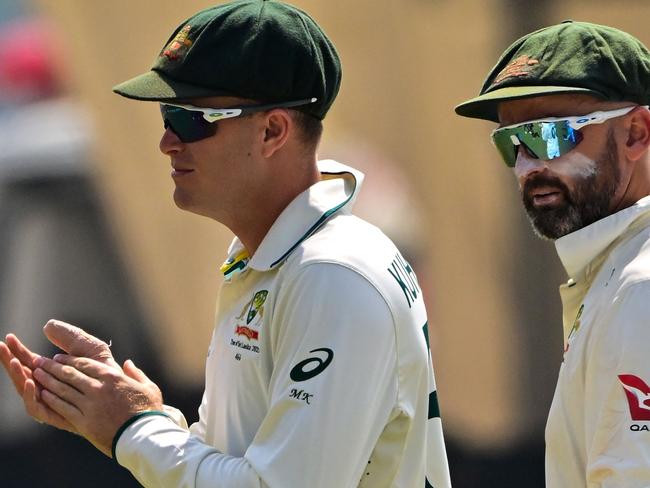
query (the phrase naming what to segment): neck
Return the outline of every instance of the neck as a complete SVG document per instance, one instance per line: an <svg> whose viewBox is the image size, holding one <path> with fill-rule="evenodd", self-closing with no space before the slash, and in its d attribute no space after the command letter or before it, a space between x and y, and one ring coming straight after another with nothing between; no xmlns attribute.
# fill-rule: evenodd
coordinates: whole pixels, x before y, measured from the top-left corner
<svg viewBox="0 0 650 488"><path fill-rule="evenodd" d="M630 175L628 183L625 187L619 200L612 212L614 213L630 206L631 206L644 197L650 195L650 155L649 157L635 165L634 170Z"/></svg>
<svg viewBox="0 0 650 488"><path fill-rule="evenodd" d="M254 254L276 220L289 204L300 194L320 180L320 174L316 165L316 158L314 154L313 159L305 162L290 165L292 171L284 171L281 165L275 168L274 173L256 190L252 191L245 205L237 209L238 215L233 215L231 222L228 226L243 244L250 255Z"/></svg>

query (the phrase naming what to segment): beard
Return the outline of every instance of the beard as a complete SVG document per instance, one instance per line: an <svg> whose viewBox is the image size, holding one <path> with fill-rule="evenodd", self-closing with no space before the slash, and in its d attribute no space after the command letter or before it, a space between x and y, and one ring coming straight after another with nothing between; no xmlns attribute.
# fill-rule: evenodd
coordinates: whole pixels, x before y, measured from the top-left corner
<svg viewBox="0 0 650 488"><path fill-rule="evenodd" d="M559 178L540 174L532 177L525 183L522 192L522 199L535 233L542 238L553 240L578 230L609 215L613 197L620 182L620 171L617 164L617 146L613 136L610 132L607 137L607 143L604 152L596 161L596 171L589 176L575 180L574 188L571 192ZM564 196L561 205L551 206L535 206L531 194L535 188L553 186Z"/></svg>

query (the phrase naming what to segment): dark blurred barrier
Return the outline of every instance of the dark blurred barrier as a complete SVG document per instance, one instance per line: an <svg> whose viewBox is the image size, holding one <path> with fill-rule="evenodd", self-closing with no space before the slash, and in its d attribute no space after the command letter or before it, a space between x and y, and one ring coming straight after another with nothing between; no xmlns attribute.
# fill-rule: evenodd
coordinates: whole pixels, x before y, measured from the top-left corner
<svg viewBox="0 0 650 488"><path fill-rule="evenodd" d="M0 337L13 331L35 351L49 355L57 351L42 335L42 327L49 318L57 318L77 325L112 344L112 350L118 361L131 358L168 392L170 400L180 402L191 414L200 400L200 391L174 391L173 379L165 378L156 341L151 336L150 320L144 314L135 289L130 281L100 201L92 172L91 152L94 130L87 112L77 103L62 95L48 59L41 49L46 42L36 22L11 24L9 35L20 47L11 53L0 52L0 100L0 136L4 143L0 152ZM129 474L76 436L38 425L27 416L6 375L0 376L0 487L138 486Z"/></svg>
<svg viewBox="0 0 650 488"><path fill-rule="evenodd" d="M91 333L111 343L114 355L120 362L131 357L167 394L167 401L182 406L191 420L199 404L201 391L175 390L173 378L165 378L160 355L150 335L149 320L143 314L134 289L128 279L97 196L90 174L87 147L90 138L89 127L75 125L83 119L83 112L66 100L52 100L35 103L0 113L0 133L13 135L13 149L0 155L0 335L15 331L34 350L51 356L56 349L46 341L41 329L47 319L54 317L81 326ZM82 439L35 423L22 412L22 404L13 393L9 380L2 374L0 381L0 470L2 474L0 487L16 487L137 486L130 474L98 452ZM20 139L23 132L29 133L27 138Z"/></svg>
<svg viewBox="0 0 650 488"><path fill-rule="evenodd" d="M544 488L545 484L544 475L544 439L538 438L523 440L505 448L497 449L473 448L466 443L458 443L454 441L453 436L447 436L447 444L453 488Z"/></svg>

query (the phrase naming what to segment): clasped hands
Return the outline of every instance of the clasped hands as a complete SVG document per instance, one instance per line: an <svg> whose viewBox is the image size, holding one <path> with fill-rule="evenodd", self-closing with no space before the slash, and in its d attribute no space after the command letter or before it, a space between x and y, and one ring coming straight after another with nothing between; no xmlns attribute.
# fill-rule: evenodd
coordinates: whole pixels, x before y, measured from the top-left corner
<svg viewBox="0 0 650 488"><path fill-rule="evenodd" d="M6 342L0 342L0 360L12 381L17 393L22 399L27 413L36 420L83 436L103 453L110 457L113 438L120 427L130 418L138 412L163 409L161 390L130 360L125 361L122 368L114 359L108 344L77 327L57 320L50 320L44 327L45 337L67 354L58 354L50 359L32 352L13 334L7 335Z"/></svg>

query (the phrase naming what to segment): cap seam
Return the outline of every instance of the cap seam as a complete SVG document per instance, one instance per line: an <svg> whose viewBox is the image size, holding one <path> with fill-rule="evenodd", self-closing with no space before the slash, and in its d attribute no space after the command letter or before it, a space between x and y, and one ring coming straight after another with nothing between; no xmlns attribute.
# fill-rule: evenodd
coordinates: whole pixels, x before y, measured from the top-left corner
<svg viewBox="0 0 650 488"><path fill-rule="evenodd" d="M321 56L321 53L315 51L314 47L316 43L315 39L314 39L310 30L307 25L303 16L299 15L299 19L302 26L311 41L310 46L310 54L312 55L310 59L312 59L311 64L313 69L315 62L314 64L313 58L318 58L318 63L316 64L324 65L324 60ZM321 103L321 100L318 100L317 103ZM324 82L323 78L320 80ZM314 96L311 93L310 96ZM325 72L322 76L324 77Z"/></svg>
<svg viewBox="0 0 650 488"><path fill-rule="evenodd" d="M255 20L254 33L254 34L258 34L260 32L260 28L261 18L266 5L266 1L262 1L261 3L260 1L260 8L257 16Z"/></svg>
<svg viewBox="0 0 650 488"><path fill-rule="evenodd" d="M620 64L618 60L612 51L607 42L601 35L597 36L592 33L592 29L590 29L590 33L592 36L593 42L597 45L598 57L599 64L603 56L603 47L606 47L609 54L611 58L615 60L616 71L620 78L627 81L627 75L622 72ZM616 91L619 99L623 100L622 94L620 88L608 85L608 86Z"/></svg>

